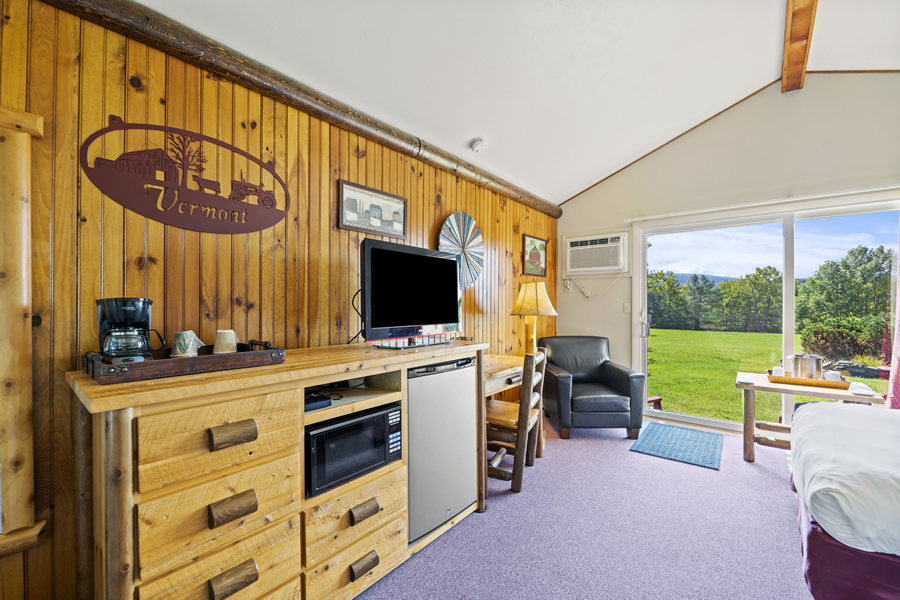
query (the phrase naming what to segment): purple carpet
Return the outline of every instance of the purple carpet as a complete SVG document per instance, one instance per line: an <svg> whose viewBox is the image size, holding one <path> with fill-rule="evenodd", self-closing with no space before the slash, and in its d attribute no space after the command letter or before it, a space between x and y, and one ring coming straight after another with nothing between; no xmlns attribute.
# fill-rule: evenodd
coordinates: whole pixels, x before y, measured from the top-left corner
<svg viewBox="0 0 900 600"><path fill-rule="evenodd" d="M742 438L726 434L719 472L628 451L632 444L622 429L573 429L570 440L561 440L553 427L549 425L545 456L526 471L522 493L512 494L508 482L490 479L485 514L472 514L358 597L366 600L435 599L685 599L811 599L803 578L795 495L790 491L788 459L784 451L757 446L755 464L742 460Z"/></svg>

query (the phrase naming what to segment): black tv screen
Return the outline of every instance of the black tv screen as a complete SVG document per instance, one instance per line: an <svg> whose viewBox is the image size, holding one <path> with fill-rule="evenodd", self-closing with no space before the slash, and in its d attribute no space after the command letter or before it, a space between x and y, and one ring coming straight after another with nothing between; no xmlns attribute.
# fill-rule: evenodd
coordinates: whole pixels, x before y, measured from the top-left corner
<svg viewBox="0 0 900 600"><path fill-rule="evenodd" d="M367 340L412 337L458 331L460 320L460 292L458 282L458 263L455 256L437 251L370 239L364 239L361 248L362 315L364 323L364 335Z"/></svg>

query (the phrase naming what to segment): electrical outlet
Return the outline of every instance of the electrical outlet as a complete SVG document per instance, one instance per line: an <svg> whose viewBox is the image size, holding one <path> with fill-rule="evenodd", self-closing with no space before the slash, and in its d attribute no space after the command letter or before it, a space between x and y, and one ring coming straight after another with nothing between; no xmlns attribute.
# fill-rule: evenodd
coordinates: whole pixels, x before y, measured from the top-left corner
<svg viewBox="0 0 900 600"><path fill-rule="evenodd" d="M631 304L630 302L626 302L624 303L623 304L623 312L627 314L631 314Z"/></svg>

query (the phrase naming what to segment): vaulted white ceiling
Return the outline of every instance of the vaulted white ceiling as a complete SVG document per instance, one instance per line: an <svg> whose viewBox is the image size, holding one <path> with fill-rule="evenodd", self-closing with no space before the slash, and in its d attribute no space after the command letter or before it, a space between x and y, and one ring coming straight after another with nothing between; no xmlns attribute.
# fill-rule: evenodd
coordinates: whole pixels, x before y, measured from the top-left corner
<svg viewBox="0 0 900 600"><path fill-rule="evenodd" d="M454 2L379 1L217 0L140 0L145 5L342 102L419 137L558 204L773 81L781 77L786 0L458 0ZM900 2L893 0L819 0L808 66L810 70L900 70ZM486 138L488 147L476 156L467 146L474 137Z"/></svg>

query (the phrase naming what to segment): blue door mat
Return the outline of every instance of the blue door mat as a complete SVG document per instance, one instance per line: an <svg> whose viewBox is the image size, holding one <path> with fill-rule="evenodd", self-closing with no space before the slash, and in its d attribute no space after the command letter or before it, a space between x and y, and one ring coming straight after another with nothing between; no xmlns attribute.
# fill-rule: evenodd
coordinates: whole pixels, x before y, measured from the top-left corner
<svg viewBox="0 0 900 600"><path fill-rule="evenodd" d="M717 470L719 469L724 438L723 434L703 431L654 422L651 422L640 434L639 438L629 450L658 457Z"/></svg>

